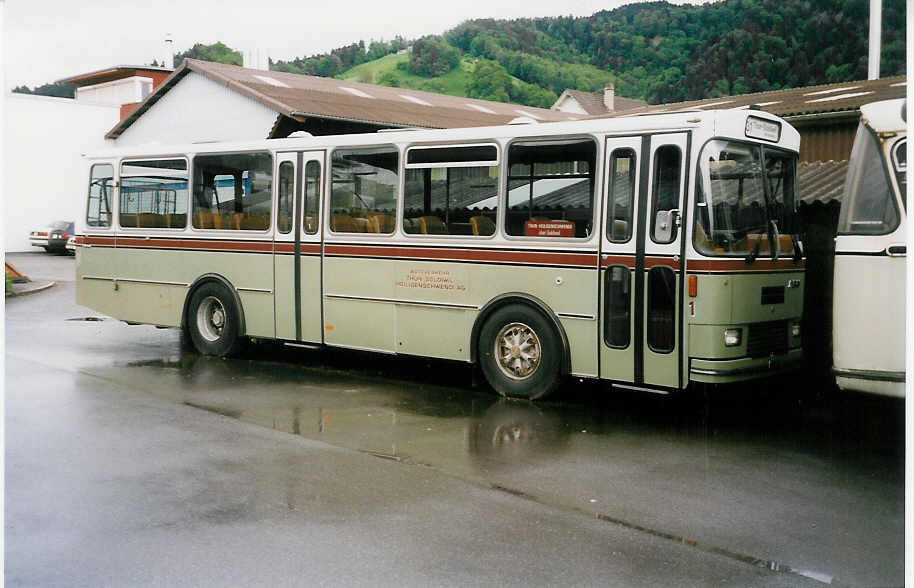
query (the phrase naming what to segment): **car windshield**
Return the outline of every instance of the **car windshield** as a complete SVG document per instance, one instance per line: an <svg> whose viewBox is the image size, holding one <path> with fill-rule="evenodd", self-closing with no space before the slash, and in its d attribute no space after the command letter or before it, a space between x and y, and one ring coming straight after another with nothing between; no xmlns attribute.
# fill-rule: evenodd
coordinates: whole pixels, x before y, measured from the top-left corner
<svg viewBox="0 0 914 588"><path fill-rule="evenodd" d="M71 222L65 221L54 221L49 225L52 230L66 230L69 226Z"/></svg>
<svg viewBox="0 0 914 588"><path fill-rule="evenodd" d="M700 160L700 172L697 179L696 218L694 243L697 250L708 255L744 255L749 262L759 256L793 255L796 229L795 194L796 154L736 141L716 140L705 145Z"/></svg>

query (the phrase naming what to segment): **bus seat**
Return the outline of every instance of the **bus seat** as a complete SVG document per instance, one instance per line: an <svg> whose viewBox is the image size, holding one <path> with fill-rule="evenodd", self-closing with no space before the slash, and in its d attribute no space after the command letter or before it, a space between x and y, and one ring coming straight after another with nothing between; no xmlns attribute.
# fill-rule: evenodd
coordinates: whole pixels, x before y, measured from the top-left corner
<svg viewBox="0 0 914 588"><path fill-rule="evenodd" d="M242 223L244 219L245 215L241 213L236 212L231 215L230 220L230 226L226 228L232 228L238 230L242 229Z"/></svg>
<svg viewBox="0 0 914 588"><path fill-rule="evenodd" d="M133 213L123 213L119 215L119 223L121 227L137 227L137 215Z"/></svg>
<svg viewBox="0 0 914 588"><path fill-rule="evenodd" d="M331 229L335 232L348 232L353 233L364 232L365 226L368 223L358 223L355 221L359 220L366 221L366 219L356 219L347 214L334 214L331 218Z"/></svg>
<svg viewBox="0 0 914 588"><path fill-rule="evenodd" d="M417 218L421 234L433 234L444 235L448 234L447 229L441 219L435 216L425 216Z"/></svg>
<svg viewBox="0 0 914 588"><path fill-rule="evenodd" d="M260 230L258 231L266 230L269 226L269 215L263 214L257 214L255 215L243 215L240 222L240 229L245 230Z"/></svg>
<svg viewBox="0 0 914 588"><path fill-rule="evenodd" d="M628 236L628 221L618 219L614 219L612 227L612 240L618 241L625 240Z"/></svg>
<svg viewBox="0 0 914 588"><path fill-rule="evenodd" d="M312 215L306 215L304 218L304 228L306 233L311 234L315 233L317 230L317 217Z"/></svg>
<svg viewBox="0 0 914 588"><path fill-rule="evenodd" d="M395 217L387 214L376 214L369 218L370 232L388 234L394 232L395 224Z"/></svg>
<svg viewBox="0 0 914 588"><path fill-rule="evenodd" d="M160 228L164 227L164 219L163 215L152 213L138 213L136 216L136 226L146 228Z"/></svg>
<svg viewBox="0 0 914 588"><path fill-rule="evenodd" d="M176 214L166 215L166 226L169 228L185 228L187 223L187 213L182 213L180 214Z"/></svg>
<svg viewBox="0 0 914 588"><path fill-rule="evenodd" d="M469 220L472 230L472 234L478 236L488 236L495 233L495 223L487 216L480 215L471 217Z"/></svg>

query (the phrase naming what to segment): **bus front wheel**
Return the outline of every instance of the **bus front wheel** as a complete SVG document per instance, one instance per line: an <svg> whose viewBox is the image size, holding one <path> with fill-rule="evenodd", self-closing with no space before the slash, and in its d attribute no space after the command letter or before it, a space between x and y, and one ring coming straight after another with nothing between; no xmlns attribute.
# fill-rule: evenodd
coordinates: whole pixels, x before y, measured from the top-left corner
<svg viewBox="0 0 914 588"><path fill-rule="evenodd" d="M242 349L244 340L240 333L240 313L231 294L224 285L216 282L209 282L199 287L192 295L187 318L187 326L193 346L202 354L225 357L237 354Z"/></svg>
<svg viewBox="0 0 914 588"><path fill-rule="evenodd" d="M561 344L552 326L541 313L525 305L510 305L495 311L483 325L479 339L479 357L482 370L487 380L494 390L503 396L532 399L539 399L551 393L559 382L560 361L562 352Z"/></svg>

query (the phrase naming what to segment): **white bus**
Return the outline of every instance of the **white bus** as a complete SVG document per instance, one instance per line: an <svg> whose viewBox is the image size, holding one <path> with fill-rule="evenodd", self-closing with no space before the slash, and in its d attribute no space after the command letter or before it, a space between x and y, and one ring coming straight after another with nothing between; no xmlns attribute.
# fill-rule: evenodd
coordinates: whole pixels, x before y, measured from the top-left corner
<svg viewBox="0 0 914 588"><path fill-rule="evenodd" d="M791 126L769 113L747 109L448 130L408 130L367 134L151 147L89 155L87 204L77 251L77 302L124 321L185 329L199 352L222 356L237 353L246 340L255 338L456 360L478 365L493 388L503 395L538 398L552 391L563 376L607 379L617 386L664 393L685 388L691 382L726 383L772 375L794 368L800 362L804 263L796 235L796 160L800 136Z"/></svg>
<svg viewBox="0 0 914 588"><path fill-rule="evenodd" d="M835 246L833 305L833 370L839 388L903 398L905 379L906 146L905 100L898 99L872 103L861 107L861 121L852 151L842 203Z"/></svg>

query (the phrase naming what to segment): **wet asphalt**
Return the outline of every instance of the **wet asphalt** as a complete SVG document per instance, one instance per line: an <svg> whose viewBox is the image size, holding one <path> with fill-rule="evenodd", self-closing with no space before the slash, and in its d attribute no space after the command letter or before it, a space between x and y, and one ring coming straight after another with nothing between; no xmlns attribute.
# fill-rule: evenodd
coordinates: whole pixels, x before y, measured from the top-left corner
<svg viewBox="0 0 914 588"><path fill-rule="evenodd" d="M568 381L550 401L535 404L498 401L463 364L256 343L238 360L209 359L183 349L178 331L126 325L74 304L73 258L31 252L6 257L31 278L57 281L57 286L36 294L6 299L5 459L5 581L10 585L487 585L734 586L900 585L904 584L904 402L838 393L824 385L813 391L785 381L706 391L674 398L622 393L592 382Z"/></svg>

